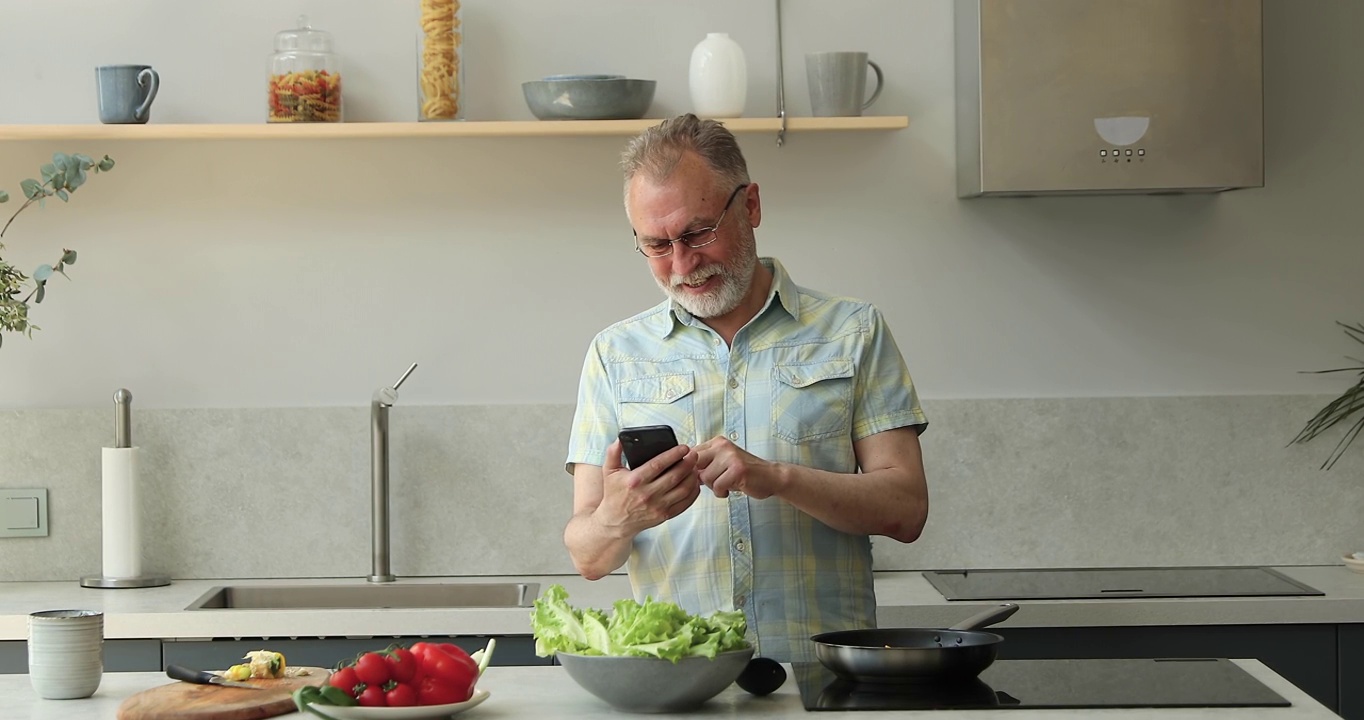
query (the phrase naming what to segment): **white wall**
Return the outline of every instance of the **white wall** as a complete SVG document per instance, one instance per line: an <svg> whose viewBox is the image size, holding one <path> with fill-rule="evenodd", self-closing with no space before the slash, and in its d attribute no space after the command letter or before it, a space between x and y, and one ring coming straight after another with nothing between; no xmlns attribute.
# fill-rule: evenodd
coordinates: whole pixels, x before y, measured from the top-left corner
<svg viewBox="0 0 1364 720"><path fill-rule="evenodd" d="M82 188L70 204L25 212L6 236L5 257L26 270L70 247L81 252L70 283L58 279L33 318L44 330L0 347L0 408L102 407L116 387L130 387L141 407L358 406L415 360L422 365L403 389L404 404L572 403L583 349L599 327L655 302L658 293L631 247L614 161L626 138L578 139L0 143L0 186L12 193L54 151L113 155L119 167ZM885 310L925 398L1336 393L1344 379L1297 372L1335 366L1356 349L1332 323L1363 320L1361 206L1356 195L1364 54L1353 33L1364 24L1364 3L1265 2L1267 187L1212 197L1115 197L959 201L954 197L951 5L947 0L841 0L785 0L786 95L792 114L808 115L802 53L822 49L865 49L886 68L890 84L873 111L912 117L904 132L792 135L783 149L763 135L741 139L766 203L759 250L779 256L801 284L872 299ZM261 122L271 38L301 11L335 35L344 59L349 120L412 120L416 2L261 0L187 3L171 0L5 0L0 22L0 123L94 123L94 64L151 62L164 78L152 122ZM528 119L518 82L558 72L615 72L660 81L653 116L687 111L686 67L691 47L708 31L730 31L749 53L749 115L775 114L775 39L770 0L667 2L663 0L466 0L469 119Z"/></svg>

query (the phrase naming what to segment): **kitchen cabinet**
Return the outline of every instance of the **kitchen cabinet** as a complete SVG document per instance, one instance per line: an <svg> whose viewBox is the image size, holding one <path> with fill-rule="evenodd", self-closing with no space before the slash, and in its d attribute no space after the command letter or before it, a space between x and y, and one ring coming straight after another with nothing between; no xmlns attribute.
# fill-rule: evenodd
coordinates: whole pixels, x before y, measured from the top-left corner
<svg viewBox="0 0 1364 720"><path fill-rule="evenodd" d="M1347 720L1364 720L1364 713L1356 706L1349 715L1342 711L1345 696L1341 691L1348 687L1353 697L1358 696L1364 664L1358 665L1353 676L1347 676L1336 654L1340 634L1348 629L1355 634L1357 652L1355 663L1364 663L1364 626L1304 625L1246 625L1127 627L1001 628L991 629L1007 639L1000 645L999 659L1109 658L1188 658L1209 657L1257 659Z"/></svg>
<svg viewBox="0 0 1364 720"><path fill-rule="evenodd" d="M103 661L105 670L119 672L157 670L161 670L161 641L154 639L106 639L103 646ZM0 645L0 674L27 674L27 643L23 641L2 641Z"/></svg>
<svg viewBox="0 0 1364 720"><path fill-rule="evenodd" d="M488 638L483 636L462 636L458 637L403 637L242 640L228 639L206 640L167 640L162 643L162 657L165 664L178 664L194 668L221 669L234 663L250 650L268 649L282 653L289 665L332 668L342 661L352 659L363 652L386 648L390 644L410 645L418 641L451 642L471 653L486 646ZM497 644L490 665L499 666L550 665L550 659L535 657L533 636L496 636Z"/></svg>
<svg viewBox="0 0 1364 720"><path fill-rule="evenodd" d="M86 124L76 125L0 125L0 140L30 141L103 140L341 139L350 138L626 136L635 135L664 118L647 118L636 120L529 121L479 121L446 123L390 122L356 123L165 124L123 125ZM789 133L836 131L884 131L904 129L910 121L907 116L859 116L855 117L787 117L784 130ZM721 120L735 134L780 133L783 127L781 118L736 118Z"/></svg>
<svg viewBox="0 0 1364 720"><path fill-rule="evenodd" d="M1338 647L1339 651L1339 665L1338 678L1340 690L1340 704L1336 712L1348 720L1364 720L1364 624L1339 625Z"/></svg>
<svg viewBox="0 0 1364 720"><path fill-rule="evenodd" d="M175 640L139 639L106 639L104 643L104 663L106 671L131 672L160 672L166 664L173 663L195 668L224 669L252 650L267 649L283 653L289 665L332 667L342 660L352 658L365 651L385 648L390 644L408 645L422 640L454 643L471 653L486 646L487 636L452 637L429 637L257 639ZM551 665L552 659L534 656L534 638L530 635L496 636L497 644L491 664L495 666ZM2 641L0 645L0 674L27 674L27 649L25 641Z"/></svg>

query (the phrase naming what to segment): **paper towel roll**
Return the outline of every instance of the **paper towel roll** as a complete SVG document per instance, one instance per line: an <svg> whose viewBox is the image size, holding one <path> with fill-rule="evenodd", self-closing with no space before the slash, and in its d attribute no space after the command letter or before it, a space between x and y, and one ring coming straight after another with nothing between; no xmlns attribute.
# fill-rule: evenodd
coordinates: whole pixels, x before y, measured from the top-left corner
<svg viewBox="0 0 1364 720"><path fill-rule="evenodd" d="M124 448L112 448L104 447L102 459L102 495L103 575L107 578L133 578L141 575L141 524L138 488L138 447Z"/></svg>

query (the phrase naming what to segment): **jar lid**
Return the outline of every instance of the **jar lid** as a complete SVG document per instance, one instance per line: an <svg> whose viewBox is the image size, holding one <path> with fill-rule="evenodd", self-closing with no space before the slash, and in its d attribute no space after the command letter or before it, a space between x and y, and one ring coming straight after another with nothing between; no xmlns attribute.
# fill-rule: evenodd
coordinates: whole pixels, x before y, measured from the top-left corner
<svg viewBox="0 0 1364 720"><path fill-rule="evenodd" d="M299 27L283 31L276 34L274 43L276 51L304 50L309 51L330 52L332 47L332 39L329 33L311 28L305 15L300 15L298 19Z"/></svg>

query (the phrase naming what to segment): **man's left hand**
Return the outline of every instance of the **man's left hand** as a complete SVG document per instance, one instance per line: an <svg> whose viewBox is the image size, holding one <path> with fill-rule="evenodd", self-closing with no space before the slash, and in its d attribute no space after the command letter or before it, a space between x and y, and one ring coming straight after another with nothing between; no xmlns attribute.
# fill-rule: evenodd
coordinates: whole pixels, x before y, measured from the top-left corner
<svg viewBox="0 0 1364 720"><path fill-rule="evenodd" d="M765 499L778 493L776 463L769 462L747 452L723 436L717 436L692 448L698 453L696 470L703 484L710 488L717 498L725 498L733 491L756 499Z"/></svg>

